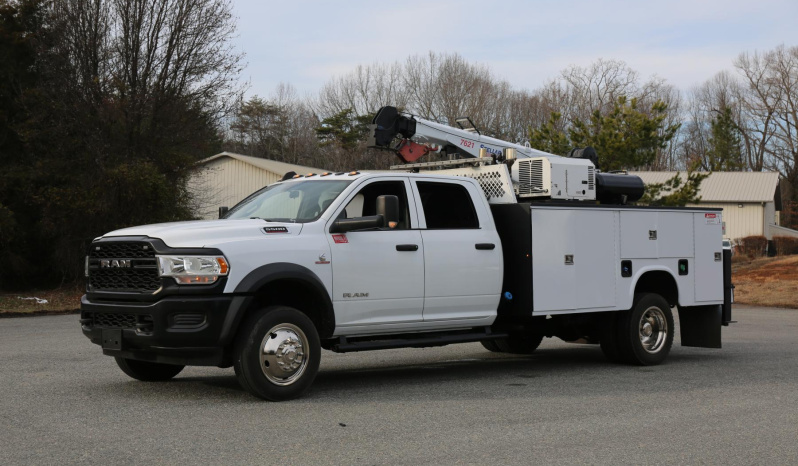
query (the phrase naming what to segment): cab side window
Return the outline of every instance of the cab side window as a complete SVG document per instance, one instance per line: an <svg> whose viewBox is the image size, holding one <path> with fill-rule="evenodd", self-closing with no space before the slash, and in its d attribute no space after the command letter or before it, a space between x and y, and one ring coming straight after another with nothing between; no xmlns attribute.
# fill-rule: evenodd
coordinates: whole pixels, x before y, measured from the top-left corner
<svg viewBox="0 0 798 466"><path fill-rule="evenodd" d="M410 218L407 199L405 183L401 181L383 181L369 184L363 187L351 201L347 205L345 209L340 215L348 218L352 218L376 215L376 202L378 196L385 195L396 195L399 201L399 220L398 225L393 229L398 230L410 228Z"/></svg>
<svg viewBox="0 0 798 466"><path fill-rule="evenodd" d="M418 181L417 185L421 200L428 229L474 229L479 228L479 221L470 195L465 187L459 184L434 182L424 182Z"/></svg>

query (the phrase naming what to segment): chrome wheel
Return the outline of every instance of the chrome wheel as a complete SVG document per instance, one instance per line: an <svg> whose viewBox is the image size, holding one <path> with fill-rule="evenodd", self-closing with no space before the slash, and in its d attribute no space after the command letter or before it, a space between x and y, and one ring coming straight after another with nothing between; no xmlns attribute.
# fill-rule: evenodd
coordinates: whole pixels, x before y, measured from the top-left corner
<svg viewBox="0 0 798 466"><path fill-rule="evenodd" d="M646 309L641 316L639 323L639 336L642 348L647 352L653 354L659 352L664 346L669 331L668 327L668 323L664 313L659 307L652 306Z"/></svg>
<svg viewBox="0 0 798 466"><path fill-rule="evenodd" d="M308 365L308 340L304 332L298 327L292 324L285 323L274 326L264 337L260 346L260 363L261 369L268 380L277 385L286 386L291 384L300 379Z"/></svg>

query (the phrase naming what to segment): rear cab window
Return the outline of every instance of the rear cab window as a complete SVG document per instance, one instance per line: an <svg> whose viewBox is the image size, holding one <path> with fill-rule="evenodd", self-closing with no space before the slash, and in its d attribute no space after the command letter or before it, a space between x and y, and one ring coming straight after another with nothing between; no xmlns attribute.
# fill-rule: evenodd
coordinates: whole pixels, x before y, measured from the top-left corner
<svg viewBox="0 0 798 466"><path fill-rule="evenodd" d="M457 183L453 183L430 181L417 181L416 184L420 197L427 229L480 229L479 219L470 194L466 187Z"/></svg>

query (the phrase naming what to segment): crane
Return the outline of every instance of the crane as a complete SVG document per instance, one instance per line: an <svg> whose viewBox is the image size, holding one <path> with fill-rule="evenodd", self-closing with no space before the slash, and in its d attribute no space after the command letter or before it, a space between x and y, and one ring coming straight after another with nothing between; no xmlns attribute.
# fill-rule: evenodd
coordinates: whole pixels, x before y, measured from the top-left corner
<svg viewBox="0 0 798 466"><path fill-rule="evenodd" d="M396 107L386 106L379 109L370 126L370 147L394 151L405 165L397 168L430 169L443 169L467 165L471 171L481 171L470 175L460 167L455 174L483 179L485 170L491 170L513 186L512 192L519 198L540 198L544 199L598 201L602 203L621 204L637 200L643 195L644 185L640 177L615 173L601 173L598 169L598 157L594 148L574 149L565 157L537 150L530 147L482 135L469 118L457 118L459 129L400 112ZM417 163L418 160L431 153L446 154L451 160L447 162ZM482 165L494 165L494 168L484 167L479 169L471 161L478 162ZM487 197L491 201L490 191L483 183ZM505 203L509 198L503 196Z"/></svg>

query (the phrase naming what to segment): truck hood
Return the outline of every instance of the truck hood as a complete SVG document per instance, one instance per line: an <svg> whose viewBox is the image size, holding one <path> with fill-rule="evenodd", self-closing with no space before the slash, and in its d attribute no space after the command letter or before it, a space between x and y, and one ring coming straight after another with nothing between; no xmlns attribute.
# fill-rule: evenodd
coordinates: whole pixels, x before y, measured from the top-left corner
<svg viewBox="0 0 798 466"><path fill-rule="evenodd" d="M163 240L167 246L175 248L188 247L195 248L210 247L231 241L247 238L262 238L266 236L282 237L299 235L304 224L269 222L259 219L230 219L223 220L187 221L138 226L118 230L105 234L103 238L123 236L145 236Z"/></svg>

